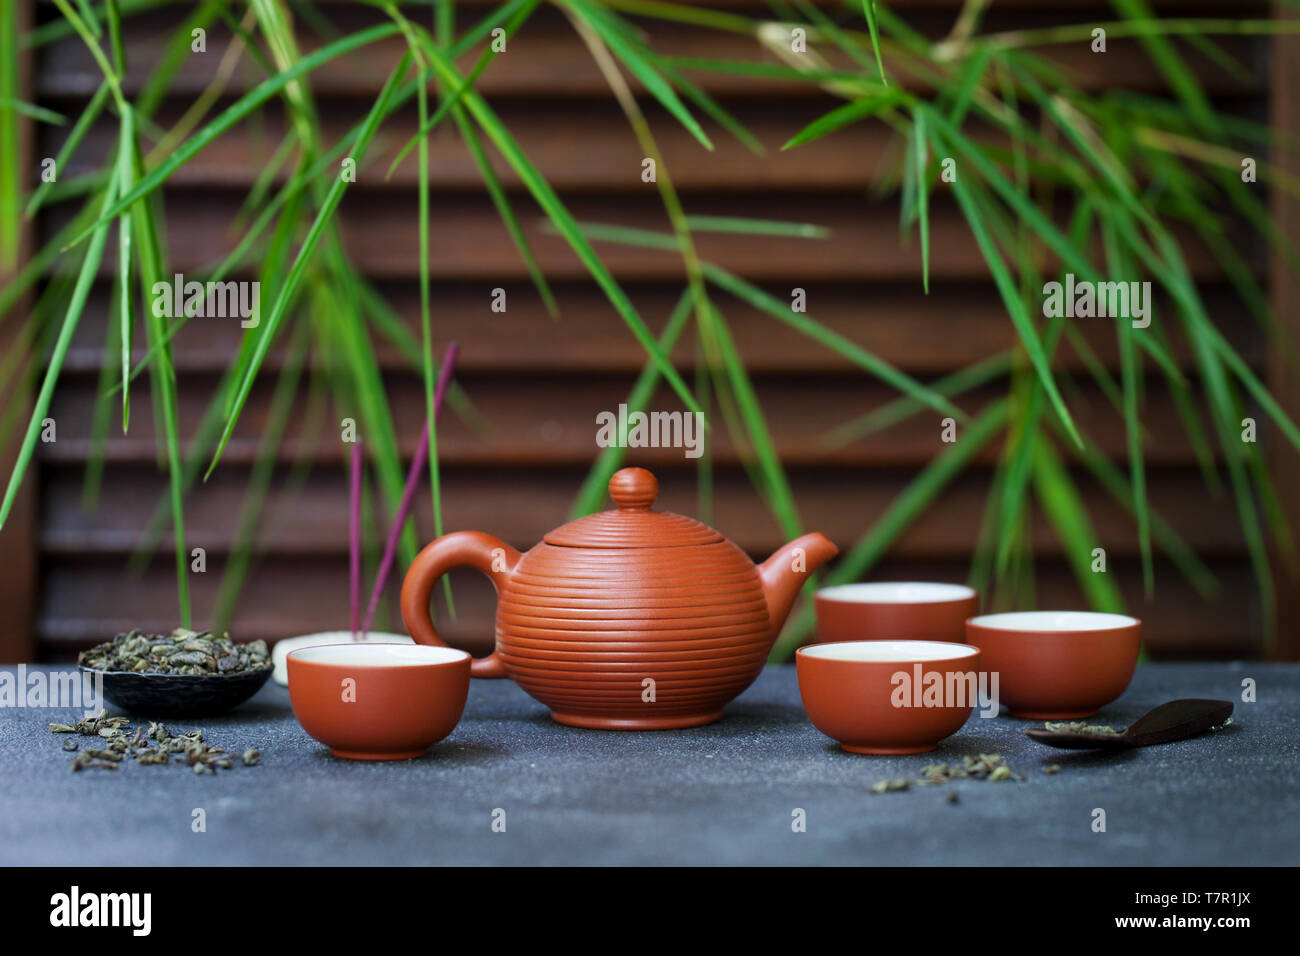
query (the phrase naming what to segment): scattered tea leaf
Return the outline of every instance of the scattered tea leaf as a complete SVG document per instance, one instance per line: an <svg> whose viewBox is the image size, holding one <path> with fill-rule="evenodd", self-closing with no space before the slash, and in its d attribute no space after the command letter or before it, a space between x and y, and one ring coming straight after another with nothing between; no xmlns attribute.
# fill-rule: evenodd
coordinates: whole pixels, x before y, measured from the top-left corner
<svg viewBox="0 0 1300 956"><path fill-rule="evenodd" d="M1053 732L1095 735L1114 735L1118 732L1112 727L1107 725L1091 725L1084 722L1053 722L1049 721L1044 724L1046 729Z"/></svg>

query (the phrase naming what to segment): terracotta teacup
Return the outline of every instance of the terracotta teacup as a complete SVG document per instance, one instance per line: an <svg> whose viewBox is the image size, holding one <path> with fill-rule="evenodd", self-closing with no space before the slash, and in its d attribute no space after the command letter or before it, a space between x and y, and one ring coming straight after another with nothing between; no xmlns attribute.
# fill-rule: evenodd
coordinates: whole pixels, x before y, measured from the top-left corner
<svg viewBox="0 0 1300 956"><path fill-rule="evenodd" d="M389 632L375 631L354 634L350 631L338 630L284 638L279 639L271 648L274 671L271 679L282 686L288 686L287 655L300 648L330 644L348 643L358 641L369 643L398 644L414 644L413 639L406 635Z"/></svg>
<svg viewBox="0 0 1300 956"><path fill-rule="evenodd" d="M287 658L290 698L295 717L310 736L329 747L334 756L364 760L390 760L416 758L452 732L462 715L468 694L471 656L466 652L446 647L358 642L308 647L292 651Z"/></svg>
<svg viewBox="0 0 1300 956"><path fill-rule="evenodd" d="M965 638L965 621L979 612L978 594L974 589L958 584L921 582L862 582L824 588L817 592L814 600L819 642L865 640L924 640L962 643Z"/></svg>
<svg viewBox="0 0 1300 956"><path fill-rule="evenodd" d="M966 624L966 642L980 649L985 669L999 674L999 697L1008 707L1012 716L1030 719L1076 719L1090 717L1125 691L1134 673L1140 646L1140 620L1125 615L1074 611L1035 611L984 615L972 618Z"/></svg>
<svg viewBox="0 0 1300 956"><path fill-rule="evenodd" d="M809 645L798 650L796 657L797 675L802 701L812 724L850 753L889 755L921 753L934 749L939 741L962 728L977 701L975 688L981 664L979 651L965 644L923 641L855 641ZM937 674L942 690L933 697L925 692L935 678Z"/></svg>

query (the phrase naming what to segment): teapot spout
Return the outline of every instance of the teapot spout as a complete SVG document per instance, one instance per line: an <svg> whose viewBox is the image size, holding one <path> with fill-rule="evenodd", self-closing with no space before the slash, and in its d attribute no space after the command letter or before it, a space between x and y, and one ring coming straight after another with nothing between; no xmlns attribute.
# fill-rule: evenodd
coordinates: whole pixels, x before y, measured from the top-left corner
<svg viewBox="0 0 1300 956"><path fill-rule="evenodd" d="M822 534L814 532L802 536L784 546L758 567L763 585L768 611L771 630L770 639L774 640L782 627L800 589L810 574L838 553L838 548Z"/></svg>

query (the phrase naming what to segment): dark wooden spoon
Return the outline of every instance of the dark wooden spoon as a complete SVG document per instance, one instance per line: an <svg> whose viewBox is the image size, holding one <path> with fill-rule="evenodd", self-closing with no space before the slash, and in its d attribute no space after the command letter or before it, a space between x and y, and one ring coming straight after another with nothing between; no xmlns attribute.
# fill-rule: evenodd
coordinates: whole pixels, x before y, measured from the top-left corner
<svg viewBox="0 0 1300 956"><path fill-rule="evenodd" d="M1158 706L1140 718L1122 732L1114 734L1095 734L1050 730L1046 728L1031 728L1025 730L1026 735L1044 744L1063 749L1123 749L1167 743L1195 736L1224 723L1233 714L1232 702L1201 699L1179 699Z"/></svg>

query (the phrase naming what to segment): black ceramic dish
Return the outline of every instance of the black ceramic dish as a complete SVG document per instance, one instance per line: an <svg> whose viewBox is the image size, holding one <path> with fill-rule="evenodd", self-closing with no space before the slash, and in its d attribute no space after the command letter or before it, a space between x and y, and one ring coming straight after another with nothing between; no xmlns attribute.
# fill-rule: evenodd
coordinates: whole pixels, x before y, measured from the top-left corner
<svg viewBox="0 0 1300 956"><path fill-rule="evenodd" d="M269 663L264 669L225 675L188 675L101 671L79 666L84 673L94 676L102 676L104 698L116 708L125 712L142 716L175 717L206 717L221 714L246 701L262 687L273 672L273 668Z"/></svg>

